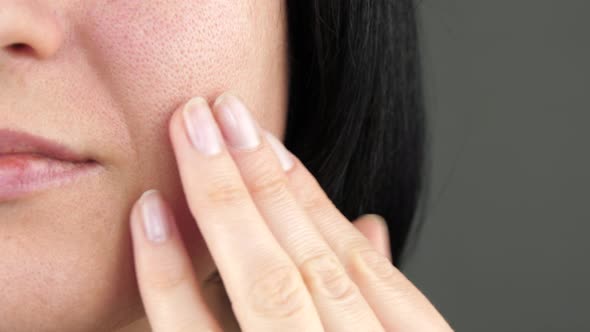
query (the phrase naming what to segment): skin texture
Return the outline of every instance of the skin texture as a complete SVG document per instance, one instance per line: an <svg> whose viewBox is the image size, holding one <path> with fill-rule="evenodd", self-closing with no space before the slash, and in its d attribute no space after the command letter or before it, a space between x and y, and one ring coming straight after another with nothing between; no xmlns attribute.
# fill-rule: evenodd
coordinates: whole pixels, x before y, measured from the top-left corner
<svg viewBox="0 0 590 332"><path fill-rule="evenodd" d="M388 260L387 233L381 220L362 218L353 225L338 211L297 157L287 173L276 157L285 128L287 89L286 15L283 2L272 0L152 0L90 0L82 1L0 0L0 129L29 132L61 143L99 165L99 171L63 186L0 201L0 331L136 331L239 330L266 331L286 330L301 331L450 331L448 325L426 298ZM157 225L164 215L175 216L173 236L159 246L143 235L141 223ZM204 156L202 142L215 142L213 122L223 122L223 136L232 149L206 147L221 154ZM167 213L154 210L154 196L140 195L148 189L165 197ZM183 126L180 111L193 95L191 112ZM212 100L217 111L209 127L203 127ZM263 145L253 123L268 131ZM248 110L235 117L226 112L238 108ZM217 267L227 291L215 276ZM235 97L218 97L227 90Z"/></svg>
<svg viewBox="0 0 590 332"><path fill-rule="evenodd" d="M214 270L214 264L187 207L167 132L167 125L173 111L192 96L199 95L211 100L225 90L237 92L255 111L255 116L261 125L281 139L285 127L287 79L285 14L282 2L273 0L183 0L149 1L140 0L80 1L0 0L0 127L24 131L57 141L99 162L103 170L97 175L83 178L73 184L38 192L0 205L0 331L144 331L144 315L135 277L128 221L132 205L143 191L152 188L160 190L170 203L193 263L197 280L206 284L203 291L212 308L225 308L223 291L216 282L205 283ZM26 44L26 48L13 48L13 44Z"/></svg>

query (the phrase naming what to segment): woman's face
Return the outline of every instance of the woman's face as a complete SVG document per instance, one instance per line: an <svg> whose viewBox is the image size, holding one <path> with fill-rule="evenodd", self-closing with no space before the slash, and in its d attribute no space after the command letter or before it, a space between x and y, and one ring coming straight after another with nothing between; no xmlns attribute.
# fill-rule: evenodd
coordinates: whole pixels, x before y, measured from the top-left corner
<svg viewBox="0 0 590 332"><path fill-rule="evenodd" d="M61 143L99 163L101 171L81 177L75 182L0 202L0 331L111 331L141 317L142 309L134 274L128 223L131 206L143 191L153 187L161 190L174 207L185 242L192 254L196 271L214 310L221 311L223 290L220 286L204 282L216 269L186 206L167 132L168 119L173 111L192 96L201 95L211 100L227 89L238 93L248 104L264 127L282 138L285 123L287 82L286 53L286 14L283 1L269 0L69 0L47 1L0 0L0 129L23 131ZM12 46L26 43L31 49Z"/></svg>

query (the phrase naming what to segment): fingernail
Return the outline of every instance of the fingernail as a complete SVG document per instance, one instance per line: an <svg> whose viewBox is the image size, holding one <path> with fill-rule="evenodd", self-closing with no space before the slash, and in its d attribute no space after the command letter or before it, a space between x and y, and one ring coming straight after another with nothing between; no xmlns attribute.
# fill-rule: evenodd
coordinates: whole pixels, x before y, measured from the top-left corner
<svg viewBox="0 0 590 332"><path fill-rule="evenodd" d="M255 120L242 102L236 96L225 94L218 98L215 104L216 113L221 130L228 144L237 149L251 149L259 146L261 142L258 127Z"/></svg>
<svg viewBox="0 0 590 332"><path fill-rule="evenodd" d="M158 243L164 242L168 238L169 232L168 217L164 208L164 203L161 196L157 190L149 190L144 193L139 200L141 215L145 234L147 239L153 242Z"/></svg>
<svg viewBox="0 0 590 332"><path fill-rule="evenodd" d="M286 148L283 143L274 136L270 131L264 130L264 133L267 139L278 158L284 171L289 171L293 167L294 163L293 159L290 152Z"/></svg>
<svg viewBox="0 0 590 332"><path fill-rule="evenodd" d="M200 97L197 97L190 100L185 106L183 110L183 116L186 129L189 139L194 147L199 151L206 155L214 155L220 153L222 149L222 138L213 116L206 100Z"/></svg>

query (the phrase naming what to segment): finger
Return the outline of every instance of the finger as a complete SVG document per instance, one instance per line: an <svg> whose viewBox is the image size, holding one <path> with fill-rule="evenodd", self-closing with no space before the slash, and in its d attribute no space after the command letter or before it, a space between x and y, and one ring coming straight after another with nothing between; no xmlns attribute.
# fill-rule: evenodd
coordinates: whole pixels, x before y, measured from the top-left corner
<svg viewBox="0 0 590 332"><path fill-rule="evenodd" d="M288 179L285 173L292 163L288 154L281 154L281 150L274 150L273 146L281 145L273 135L260 129L250 112L238 97L230 94L224 94L217 99L214 106L214 114L229 145L229 150L256 205L271 231L298 268L310 292L325 329L329 331L378 331L382 328L375 315L355 284L351 280L338 259L304 211L298 204L288 187ZM243 149L244 132L257 132L262 134L260 145L253 149ZM239 128L251 123L251 129Z"/></svg>
<svg viewBox="0 0 590 332"><path fill-rule="evenodd" d="M188 255L176 228L172 215L159 193L155 191L147 191L138 201L132 209L130 226L132 235L136 273L141 296L149 322L154 332L181 331L222 331L207 307L203 298Z"/></svg>
<svg viewBox="0 0 590 332"><path fill-rule="evenodd" d="M299 159L295 157L295 166L288 174L290 179L289 186L300 204L305 210L336 254L343 263L352 280L358 285L362 293L387 331L437 331L450 329L442 317L428 300L401 272L392 265L390 261L373 247L367 238L363 236L337 208L331 201L312 174L304 166Z"/></svg>
<svg viewBox="0 0 590 332"><path fill-rule="evenodd" d="M271 233L257 209L224 142L207 102L201 98L193 98L181 111L174 114L170 124L170 134L179 168L182 182L190 209L195 218L222 278L236 316L242 329L255 331L284 330L304 330L321 331L321 323L302 279L295 266ZM257 142L260 138L254 134L247 143Z"/></svg>
<svg viewBox="0 0 590 332"><path fill-rule="evenodd" d="M364 235L378 252L387 257L390 261L392 260L389 239L388 228L383 218L378 215L371 214L367 214L356 219L353 223L357 230Z"/></svg>

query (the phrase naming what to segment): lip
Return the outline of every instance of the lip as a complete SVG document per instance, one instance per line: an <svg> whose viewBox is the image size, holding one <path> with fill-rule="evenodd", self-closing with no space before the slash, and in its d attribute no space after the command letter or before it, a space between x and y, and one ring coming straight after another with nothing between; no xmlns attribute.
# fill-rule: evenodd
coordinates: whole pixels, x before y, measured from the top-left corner
<svg viewBox="0 0 590 332"><path fill-rule="evenodd" d="M80 177L97 171L100 167L99 163L65 146L50 140L24 132L20 132L6 129L0 129L0 202L16 199L35 192L68 184Z"/></svg>

